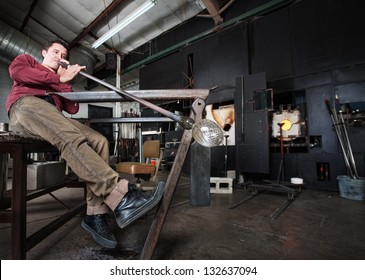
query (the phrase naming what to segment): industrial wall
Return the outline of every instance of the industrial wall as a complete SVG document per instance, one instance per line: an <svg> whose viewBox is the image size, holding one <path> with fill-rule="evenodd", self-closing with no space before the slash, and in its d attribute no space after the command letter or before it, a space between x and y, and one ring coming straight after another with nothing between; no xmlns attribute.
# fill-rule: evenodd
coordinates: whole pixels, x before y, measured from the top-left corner
<svg viewBox="0 0 365 280"><path fill-rule="evenodd" d="M0 98L0 122L4 123L8 123L9 121L7 111L5 106L7 97L10 90L12 86L13 81L11 79L8 72L8 65L4 64L5 63L0 63L0 93L1 91Z"/></svg>
<svg viewBox="0 0 365 280"><path fill-rule="evenodd" d="M311 186L320 189L337 190L337 176L346 173L343 157L324 101L327 99L347 110L347 119L349 135L360 175L364 177L365 129L363 120L365 99L365 31L362 21L362 2L353 0L302 0L283 5L258 16L239 21L222 30L203 35L204 31L212 27L203 19L195 19L154 41L152 46L161 53L181 40L188 40L188 35L202 34L201 38L185 45L177 52L161 57L157 60L147 64L140 70L140 89L153 88L214 88L207 102L218 106L232 103L236 94L246 94L237 83L237 78L250 76L260 73L266 73L266 88L273 88L273 110L268 112L269 123L273 113L283 106L301 106L304 128L298 138L285 144L285 178L300 176ZM225 22L254 11L262 5L276 1L237 1L225 16ZM269 137L270 168L268 176L276 179L280 157L277 140L273 138L270 131L274 128L269 126L264 137ZM224 171L223 161L225 150L224 146L212 150L212 174L220 177ZM228 147L228 169L236 169L238 173L244 173L245 167L237 168L236 151L235 147ZM243 140L235 145L246 145Z"/></svg>

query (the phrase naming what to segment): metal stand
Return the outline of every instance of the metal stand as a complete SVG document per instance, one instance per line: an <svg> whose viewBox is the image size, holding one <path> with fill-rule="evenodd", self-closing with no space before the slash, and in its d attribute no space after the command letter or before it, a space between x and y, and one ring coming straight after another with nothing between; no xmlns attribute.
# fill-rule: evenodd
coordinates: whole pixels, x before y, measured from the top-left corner
<svg viewBox="0 0 365 280"><path fill-rule="evenodd" d="M284 180L285 176L284 163L284 150L283 137L282 126L285 124L281 123L278 123L278 125L280 129L280 152L281 156L279 168L277 180L277 184L281 183L280 182L280 179Z"/></svg>
<svg viewBox="0 0 365 280"><path fill-rule="evenodd" d="M294 200L297 193L297 190L293 188L284 185L280 183L284 178L285 174L284 169L285 169L284 158L284 147L282 129L283 124L279 122L280 132L280 153L281 155L280 162L277 179L276 182L274 182L270 180L264 180L262 181L268 184L261 185L253 184L253 183L249 185L250 188L256 190L265 190L275 192L283 193L287 193L288 197L288 200Z"/></svg>
<svg viewBox="0 0 365 280"><path fill-rule="evenodd" d="M277 179L276 181L267 180L263 180L264 184L254 184L253 182L249 182L242 184L251 191L251 196L231 206L230 209L233 209L241 205L245 202L251 199L259 194L259 191L266 191L282 193L287 193L288 198L270 217L274 218L278 217L294 200L299 192L301 192L301 185L294 185L288 182L287 185L280 183L284 178L285 160L284 155L284 145L283 141L282 128L283 124L279 123L280 129L280 151L281 155L280 162ZM292 187L286 186L291 185ZM294 186L298 189L293 188Z"/></svg>
<svg viewBox="0 0 365 280"><path fill-rule="evenodd" d="M228 177L228 139L229 135L224 135L225 139L225 177Z"/></svg>

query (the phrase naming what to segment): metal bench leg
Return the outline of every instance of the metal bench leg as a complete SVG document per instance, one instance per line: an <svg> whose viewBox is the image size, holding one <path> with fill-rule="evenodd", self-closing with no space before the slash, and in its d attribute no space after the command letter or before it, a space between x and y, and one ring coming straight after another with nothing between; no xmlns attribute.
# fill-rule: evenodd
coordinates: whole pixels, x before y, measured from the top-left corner
<svg viewBox="0 0 365 280"><path fill-rule="evenodd" d="M179 179L183 164L189 148L192 137L191 131L185 130L183 134L181 142L171 170L166 182L166 188L163 199L160 204L155 217L152 224L148 235L143 249L141 255L141 259L150 259L152 255L157 242L165 220L177 183Z"/></svg>
<svg viewBox="0 0 365 280"><path fill-rule="evenodd" d="M11 259L26 259L26 196L27 192L26 187L26 160L27 154L23 150L22 145L17 145L14 149L12 154L13 158L13 169L12 198L11 225L12 223L11 246Z"/></svg>
<svg viewBox="0 0 365 280"><path fill-rule="evenodd" d="M165 220L171 201L179 179L185 159L189 149L192 138L192 130L185 130L182 136L180 144L178 150L165 186L166 188L163 198L157 210L157 212L151 226L149 233L145 242L144 247L141 254L141 259L151 259L154 250L156 245ZM205 106L205 101L198 99L194 101L192 108L193 108L193 112L191 112L191 117L196 116L195 120L201 119L203 110Z"/></svg>

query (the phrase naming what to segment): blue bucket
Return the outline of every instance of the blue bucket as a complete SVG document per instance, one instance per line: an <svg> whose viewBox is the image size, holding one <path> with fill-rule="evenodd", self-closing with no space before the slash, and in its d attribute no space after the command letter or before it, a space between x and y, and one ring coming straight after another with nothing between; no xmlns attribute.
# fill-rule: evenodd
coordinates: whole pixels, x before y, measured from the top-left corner
<svg viewBox="0 0 365 280"><path fill-rule="evenodd" d="M338 179L338 183L340 196L347 199L358 200L365 200L365 178L360 177L356 179L354 179L348 176L344 175L340 175L336 178Z"/></svg>

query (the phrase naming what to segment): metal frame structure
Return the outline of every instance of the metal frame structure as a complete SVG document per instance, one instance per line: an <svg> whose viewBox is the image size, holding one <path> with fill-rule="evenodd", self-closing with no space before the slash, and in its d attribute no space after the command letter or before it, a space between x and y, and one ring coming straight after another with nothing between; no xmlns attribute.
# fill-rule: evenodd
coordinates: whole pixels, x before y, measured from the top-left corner
<svg viewBox="0 0 365 280"><path fill-rule="evenodd" d="M158 207L157 211L151 226L140 257L142 259L150 259L152 256L165 220L175 190L180 176L185 159L189 150L192 139L192 130L185 129L183 133L177 153L166 183L166 189L162 200ZM202 119L202 114L205 107L205 101L209 94L209 89L187 89L179 90L144 90L131 92L134 96L148 100L189 100L193 100L190 116L194 121L198 121ZM72 92L68 93L51 93L57 94L73 101L82 102L124 102L129 100L122 97L118 94L114 92ZM191 188L201 188L201 178L191 177ZM209 193L210 187L209 176L202 176L207 178L207 190ZM210 158L204 162L210 163ZM114 121L105 119L104 121ZM210 156L205 154L206 158Z"/></svg>

